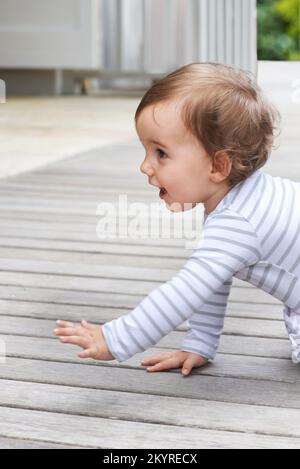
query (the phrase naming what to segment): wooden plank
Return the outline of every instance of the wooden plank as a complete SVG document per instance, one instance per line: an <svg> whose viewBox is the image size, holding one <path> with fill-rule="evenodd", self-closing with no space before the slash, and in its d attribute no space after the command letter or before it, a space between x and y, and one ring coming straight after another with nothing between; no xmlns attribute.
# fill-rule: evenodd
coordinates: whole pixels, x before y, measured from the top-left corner
<svg viewBox="0 0 300 469"><path fill-rule="evenodd" d="M101 267L92 265L72 264L66 263L52 262L40 260L36 261L29 260L25 261L18 259L2 258L0 266L0 271L13 272L19 272L45 274L52 274L68 276L77 276L92 277L110 279L129 279L137 281L161 282L165 282L169 280L177 273L177 269L156 269L137 267L126 267L119 265L101 265ZM234 277L233 282L233 289L237 289L238 294L243 295L244 289L249 289L256 292L256 288L250 284Z"/></svg>
<svg viewBox="0 0 300 469"><path fill-rule="evenodd" d="M83 207L79 208L75 205L66 207L65 205L57 206L47 206L45 203L45 206L37 204L33 205L28 205L21 203L11 203L13 204L5 203L0 203L0 210L3 211L13 213L20 211L24 213L25 212L30 212L30 211L45 215L60 215L66 218L72 216L76 216L77 219L82 217L84 219L87 217L96 217L96 210L98 205L101 201L97 201L93 206L87 207Z"/></svg>
<svg viewBox="0 0 300 469"><path fill-rule="evenodd" d="M37 302L57 304L65 304L70 306L74 304L82 306L108 307L134 309L144 296L120 294L116 293L113 294L100 292L100 293L69 290L39 288L20 286L11 286L7 285L0 285L0 300L15 300ZM282 305L273 304L266 304L259 306L270 313L271 320L273 308L278 308L277 311L282 310ZM249 303L233 303L232 301L231 305L235 305L239 311L246 311L249 307ZM252 307L258 307L258 303L253 303Z"/></svg>
<svg viewBox="0 0 300 469"><path fill-rule="evenodd" d="M167 210L158 196L159 192L157 188L156 191L151 197L146 197L144 198L133 193L126 193L122 192L111 194L102 194L99 196L89 200L87 198L83 199L80 195L77 199L68 197L63 200L60 198L48 197L45 195L37 197L35 194L30 197L24 194L15 196L7 195L8 196L1 195L0 202L0 209L10 207L14 210L22 208L34 211L39 211L43 208L46 212L59 213L65 212L74 213L84 213L91 216L94 215L99 204L105 202L105 203L109 202L115 206L117 211L119 200L119 196L126 196L126 200L127 204L138 202L145 204L145 211L151 205L151 218L165 216L165 217L169 216ZM139 218L145 217L144 213L139 213ZM171 218L176 218L174 213Z"/></svg>
<svg viewBox="0 0 300 469"><path fill-rule="evenodd" d="M146 177L140 173L138 163L142 162L139 157L132 159L132 165L123 154L123 165L120 165L121 161L116 159L113 153L117 151L115 145L111 145L111 153L109 157L106 155L101 155L96 164L92 164L90 157L83 165L81 160L69 162L59 161L57 165L38 168L33 172L41 177L47 175L63 175L79 177L84 178L82 179L88 178L92 180L101 177L106 177L114 178L113 169L118 164L118 177L126 179L133 177L142 181L146 181ZM135 151L132 148L131 151Z"/></svg>
<svg viewBox="0 0 300 469"><path fill-rule="evenodd" d="M168 257L181 259L185 259L188 254L188 250L186 250L164 246L165 247L154 246L122 245L121 244L103 243L100 240L96 243L70 242L36 239L29 239L18 237L9 237L11 238L0 237L0 247L15 247L53 250L61 250L74 252L78 251L82 252L105 253L129 255L141 256L146 257L150 256L157 257Z"/></svg>
<svg viewBox="0 0 300 469"><path fill-rule="evenodd" d="M22 211L16 207L6 207L6 209L0 208L0 216L5 218L6 217L12 217L16 218L20 221L25 220L34 220L51 222L51 221L67 223L70 222L85 224L86 222L95 224L98 221L96 213L89 215L85 213L80 215L72 213L67 212L63 213L55 213L44 211L35 211L28 209L23 208Z"/></svg>
<svg viewBox="0 0 300 469"><path fill-rule="evenodd" d="M1 411L7 412L4 436L13 440L26 428L26 438L39 440L41 444L78 445L74 438L74 423L68 419L88 418L94 429L86 433L87 421L79 424L78 439L85 430L84 446L95 447L96 435L103 442L101 430L105 427L107 447L115 447L118 436L111 424L115 424L120 434L127 435L129 431L139 448L141 436L131 432L139 425L149 425L138 429L150 438L155 424L157 442L166 434L171 448L182 443L182 428L191 433L183 434L190 446L190 435L196 446L212 447L216 444L226 447L234 440L239 444L277 446L299 443L299 427L297 423L291 428L290 422L296 422L300 408L298 368L290 361L290 346L282 319L282 304L275 299L235 278L217 358L205 367L194 370L189 378L182 378L180 370L151 374L140 366L140 359L171 349L178 349L186 330L185 323L153 347L123 363L84 361L77 357L78 347L64 346L52 334L56 319L63 313L65 319L79 320L83 317L97 323L103 323L129 311L151 290L174 275L188 258L189 252L180 244L186 240L116 240L99 242L94 233L97 220L94 211L99 199L115 201L117 195L128 190L128 200L151 201L154 194L147 192L144 178L137 178L120 157L113 161L123 164L118 181L111 176L112 159L103 160L103 172L98 178L99 156L89 154L45 170L10 181L11 187L0 184L0 214L7 223L0 230L0 254L2 258L0 276L0 333L7 346L7 362L0 365L0 375L4 381L0 391ZM50 433L49 443L44 443L43 431ZM184 410L179 416L177 411L179 400ZM23 229L21 238L18 232L21 220ZM195 414L194 400L200 403ZM115 149L110 149L106 155L114 155ZM132 176L139 182L133 187ZM259 437L270 439L263 442Z"/></svg>
<svg viewBox="0 0 300 469"><path fill-rule="evenodd" d="M57 222L54 220L42 220L28 219L28 220L24 218L20 219L16 219L13 215L5 214L1 213L1 220L3 221L3 225L1 227L1 233L4 233L3 229L5 228L20 229L20 220L22 221L22 228L27 229L29 228L33 230L44 231L55 231L61 233L73 233L78 235L81 234L85 235L86 234L94 235L96 226L95 225L95 220L92 222L86 222L82 224L74 222ZM178 240L173 239L179 243L182 243L183 240L178 239ZM150 239L149 237L149 241L156 241L156 238ZM120 242L122 242L124 238L120 238ZM135 242L139 242L139 239L136 239ZM162 241L166 241L166 240L162 238Z"/></svg>
<svg viewBox="0 0 300 469"><path fill-rule="evenodd" d="M1 180L0 185L0 193L5 194L18 195L24 193L30 195L46 195L50 197L70 197L71 200L73 196L78 197L80 191L80 197L85 197L93 199L99 195L108 194L114 195L119 189L109 186L95 186L97 187L80 186L80 190L77 185L72 185L69 181L67 185L51 184L46 186L38 180L34 182L26 181L26 180L22 182L6 180ZM147 198L157 198L157 190L146 183L144 188L137 188L133 185L130 187L126 188L126 193Z"/></svg>
<svg viewBox="0 0 300 469"><path fill-rule="evenodd" d="M86 449L82 446L66 445L62 445L58 443L48 443L41 441L37 441L19 438L9 438L0 436L0 449L10 449L14 450L19 449Z"/></svg>
<svg viewBox="0 0 300 469"><path fill-rule="evenodd" d="M55 319L60 317L53 318L53 320L39 318L39 319L23 317L18 317L16 322L16 317L12 316L6 316L2 314L0 316L0 329L1 333L6 334L14 334L25 335L35 337L53 337L52 331L55 326ZM104 310L106 311L99 310L98 315L98 319L97 323L100 324L107 320L111 320L119 316L121 314L119 312L111 310ZM183 325L178 326L178 330L183 330L184 332L187 328ZM105 312L107 317L105 317L101 314ZM45 310L44 315L47 316L47 310Z"/></svg>
<svg viewBox="0 0 300 469"><path fill-rule="evenodd" d="M131 280L98 278L100 279L89 278L85 277L48 274L39 274L23 272L16 272L0 271L0 285L16 285L28 287L38 287L55 288L67 290L78 290L87 292L92 291L96 292L100 291L104 292L117 293L144 295L146 295L152 290L156 288L160 285L160 282L139 281Z"/></svg>
<svg viewBox="0 0 300 469"><path fill-rule="evenodd" d="M102 178L106 177L114 180L113 167L114 169L116 163L113 158L105 160L105 158L101 158L102 161L98 160L98 165L84 165L80 162L77 168L75 168L75 164L69 164L64 167L58 164L55 168L53 167L41 168L34 171L34 174L39 176L41 180L45 176L51 175L58 176L60 175L70 177L77 177L85 181L97 181ZM133 185L133 180L144 184L148 183L146 177L142 174L140 172L137 164L130 165L128 161L127 161L125 166L122 167L118 166L118 179L127 181L129 184ZM62 161L58 162L62 164Z"/></svg>
<svg viewBox="0 0 300 469"><path fill-rule="evenodd" d="M251 337L274 338L278 338L287 339L287 334L283 321L266 321L258 319L236 318L226 317L224 331L225 334L235 335ZM0 320L0 332L7 334L14 333L24 335L32 334L33 336L46 337L52 336L53 320L48 320L47 310L45 310L43 319L39 319L22 317L18 317L17 322L15 316L6 316L1 311ZM105 310L106 317L103 316L104 311L99 310L98 314L97 323L100 324L116 318L120 316L120 311L112 310ZM186 322L184 322L177 327L177 330L186 331L187 329ZM60 317L56 316L57 320ZM88 316L87 320L90 320Z"/></svg>
<svg viewBox="0 0 300 469"><path fill-rule="evenodd" d="M0 298L4 300L16 299L34 302L36 301L56 304L56 303L72 305L72 304L76 304L84 306L97 306L123 308L133 308L137 305L136 298L131 295L99 293L89 292L68 291L55 289L50 289L46 291L46 289L37 288L19 287L6 285L4 286L0 286ZM143 296L140 296L139 301L143 299Z"/></svg>
<svg viewBox="0 0 300 469"><path fill-rule="evenodd" d="M34 330L20 335L18 330L9 333L1 328L0 336L6 345L6 354L10 356L26 358L31 358L33 357L46 360L69 361L82 363L82 360L78 358L76 353L67 346L62 348L59 340L51 338L41 338ZM291 347L289 341L285 339L262 338L239 336L234 336L224 333L221 338L220 345L218 349L218 353L223 354L229 354L243 356L245 355L257 357L290 359L291 353ZM184 331L173 331L158 342L153 348L166 349L165 352L172 350L179 350L184 336ZM56 324L53 322L52 330Z"/></svg>
<svg viewBox="0 0 300 469"><path fill-rule="evenodd" d="M160 286L162 282L152 282L140 280L109 279L103 278L94 279L79 276L46 274L39 274L23 272L16 272L0 271L0 285L6 285L28 287L34 287L52 289L57 289L77 291L81 291L85 293L90 292L99 292L144 296ZM265 292L253 289L236 287L231 289L230 297L230 301L239 301L257 303L279 304L278 300Z"/></svg>
<svg viewBox="0 0 300 469"><path fill-rule="evenodd" d="M121 192L129 190L134 188L136 190L153 190L148 184L146 177L135 177L133 182L132 175L130 178L126 177L120 177L120 174L113 176L110 174L106 176L100 173L93 177L89 175L85 176L80 176L80 174L72 174L68 173L64 174L55 173L51 172L43 174L37 174L34 172L24 175L18 175L17 181L22 183L39 184L43 184L46 190L48 186L58 185L61 186L69 185L77 188L78 192L83 188L97 189L101 188L115 188L116 191ZM15 181L11 177L6 181Z"/></svg>
<svg viewBox="0 0 300 469"><path fill-rule="evenodd" d="M156 268L162 265L161 258L157 257L141 256L114 254L109 253L81 252L67 251L51 249L52 250L47 249L22 247L17 246L12 248L0 246L0 257L17 259L38 260L42 259L48 261L68 262L70 264L82 262L82 264L97 265L109 264L114 265ZM172 268L179 269L184 263L186 259L168 258L164 258L163 266L168 269Z"/></svg>
<svg viewBox="0 0 300 469"><path fill-rule="evenodd" d="M94 234L98 219L94 209L100 201L116 201L119 194L128 193L128 200L155 202L157 195L137 169L143 150L129 143L89 152L29 174L8 180L6 184L0 184L2 225L0 229L0 308L0 334L7 347L7 362L0 365L0 415L1 421L0 444L15 445L26 435L25 444L98 447L116 448L116 441L125 447L158 447L163 440L168 448L196 447L299 447L300 424L299 367L290 361L290 345L282 319L282 303L235 278L218 354L213 362L184 378L179 369L160 373L147 373L139 360L170 349L179 349L186 330L185 323L162 339L156 346L121 363L78 359L79 348L62 344L51 334L58 317L79 321L83 317L96 323L106 322L133 309L151 289L174 276L188 258L189 251L184 249L181 240L125 240L99 241Z"/></svg>
<svg viewBox="0 0 300 469"><path fill-rule="evenodd" d="M299 367L286 360L245 357L232 357L228 355L220 355L216 361L201 368L193 369L189 376L184 377L179 369L174 369L161 372L148 372L139 365L141 359L161 351L151 349L149 351L117 365L112 362L104 362L89 360L81 364L69 362L64 363L57 361L8 357L5 364L0 364L0 378L3 379L86 388L133 392L159 396L186 397L190 398L258 405L264 405L277 407L300 408L299 381ZM237 373L235 367L239 368Z"/></svg>
<svg viewBox="0 0 300 469"><path fill-rule="evenodd" d="M195 249L201 237L201 227L196 227L196 219L193 220L191 229L187 222L187 218L168 219L164 216L150 217L138 217L134 222L131 216L117 216L117 208L113 208L116 210L116 217L104 218L99 216L98 220L94 219L92 224L88 222L84 224L84 229L80 229L80 225L76 225L77 231L72 230L74 223L64 223L66 230L62 230L56 223L56 231L51 220L46 228L39 220L35 225L29 220L22 220L22 233L23 237L54 239L68 239L78 241L85 241L90 242L111 240L115 243L119 242L129 244L143 243L143 245L160 244L166 246L179 246L183 248ZM0 233L2 237L19 237L20 220L16 221L15 216L13 220L4 215ZM189 248L189 242L192 248ZM7 217L9 219L4 222ZM132 225L136 222L136 226Z"/></svg>
<svg viewBox="0 0 300 469"><path fill-rule="evenodd" d="M214 430L230 431L300 438L300 409L286 408L279 408L271 406L260 406L220 402L201 399L193 399L165 396L156 396L149 394L140 394L132 392L123 392L75 387L13 381L7 380L0 380L0 400L2 406L34 410L104 418L110 420L112 415L116 419L131 421L181 426ZM122 405L119 404L122 398ZM239 415L243 415L242 420Z"/></svg>
<svg viewBox="0 0 300 469"><path fill-rule="evenodd" d="M81 320L83 317L88 318L96 323L100 316L106 320L110 320L118 315L125 314L131 311L132 308L118 308L117 312L114 307L108 308L73 304L68 313L66 310L66 306L58 303L54 304L45 301L41 302L34 302L18 300L0 300L0 314L8 316L23 316L39 318L55 318L59 315L67 314L75 320ZM266 310L266 307L271 305L265 305L257 311L257 304L248 305L246 304L244 310L242 307L244 304L230 302L227 307L226 318L257 319L261 319L268 321L282 321L282 305L278 311ZM265 327L267 330L269 328L267 321ZM252 311L249 306L253 307Z"/></svg>
<svg viewBox="0 0 300 469"><path fill-rule="evenodd" d="M227 308L227 312L232 316L244 318L247 317L276 320L283 320L283 304L277 304L272 305L264 303L265 304L258 305L255 303L245 303L237 301L236 302L230 301Z"/></svg>
<svg viewBox="0 0 300 469"><path fill-rule="evenodd" d="M108 202L116 202L121 195L126 195L128 202L141 202L147 205L150 204L158 204L162 206L161 200L159 198L159 189L152 186L152 190L148 191L129 189L129 188L124 191L120 191L109 188L105 190L99 190L93 193L89 192L83 192L81 195L82 190L73 192L45 190L23 189L18 190L14 189L9 190L0 185L1 201L8 203L26 203L26 205L39 204L43 205L48 201L49 204L57 205L60 201L64 203L72 205L76 204L84 206L88 205L92 207L103 201Z"/></svg>
<svg viewBox="0 0 300 469"><path fill-rule="evenodd" d="M26 272L44 274L75 275L80 274L81 276L102 278L120 279L143 280L147 281L164 282L170 279L177 271L173 269L157 269L138 267L125 267L121 265L103 265L99 266L95 265L84 265L80 263L75 263L71 264L67 263L46 261L40 259L37 261L17 259L1 258L0 271L21 272Z"/></svg>
<svg viewBox="0 0 300 469"><path fill-rule="evenodd" d="M42 208L34 210L29 207L23 207L21 208L13 205L11 206L0 207L0 215L3 220L7 218L11 220L12 218L19 221L35 221L51 223L61 223L66 224L71 223L75 223L83 225L90 224L95 227L99 220L99 215L96 214L97 203L92 213L87 213L87 211L81 211L81 213L77 214L73 211L55 212L55 210L49 211ZM151 222L156 223L154 222L161 221L163 217L168 221L168 215L165 211L164 215L158 211L156 215L151 216ZM149 216L140 214L139 219L147 221ZM118 220L122 223L125 217L120 215ZM176 219L171 216L171 220ZM201 225L199 221L199 225L201 229Z"/></svg>
<svg viewBox="0 0 300 469"><path fill-rule="evenodd" d="M27 173L26 178L8 178L0 180L0 192L14 194L16 195L23 191L29 194L30 192L34 193L49 194L61 194L62 196L78 196L79 192L82 196L94 197L98 194L114 194L120 190L116 183L118 182L122 185L127 182L123 178L119 179L117 174L116 178L110 177L104 178L100 173L97 177L97 182L102 182L99 184L85 185L81 184L82 178L78 179L77 175L74 177L65 175L65 180L68 176L68 184L60 184L59 181L53 178L50 185L48 178L42 175L41 177L35 177L33 173ZM141 179L138 176L138 182L136 186L132 179L125 189L128 193L144 195L146 197L152 194L157 194L155 187L150 185L146 177ZM107 181L113 181L112 185L107 184ZM45 184L47 180L49 184Z"/></svg>
<svg viewBox="0 0 300 469"><path fill-rule="evenodd" d="M72 222L63 224L61 223L26 220L22 220L22 233L24 237L31 237L36 238L69 240L93 242L109 242L115 244L117 243L149 246L153 245L158 246L168 246L186 248L186 242L190 239L195 239L193 231L189 236L186 230L183 234L178 228L174 229L170 226L171 237L168 239L162 236L161 223L149 224L148 235L133 238L128 236L124 237L117 237L121 229L127 235L126 222L119 224L120 218L117 224L111 224L111 228L105 231L105 237L100 238L96 232L97 223L86 223L81 226ZM5 237L10 236L18 236L20 232L20 220L6 218L2 217L3 224L0 230L0 235ZM151 230L154 230L155 225L159 236L155 236L151 237ZM193 241L196 243L199 241Z"/></svg>
<svg viewBox="0 0 300 469"><path fill-rule="evenodd" d="M123 244L135 246L136 245L148 247L148 246L169 247L179 247L185 250L185 244L188 239L175 239L175 233L173 233L174 237L168 239L161 237L154 238L147 237L133 238L129 237L123 238L118 238L119 229L124 229L118 226L116 227L118 228L105 231L105 237L101 238L97 236L95 224L88 232L61 231L55 230L49 227L45 230L40 227L32 227L32 230L27 230L22 222L22 232L23 238L69 241L92 243L107 243L119 245L119 244ZM14 228L10 227L9 228L2 226L0 230L0 237L18 237L20 233L20 226L16 225Z"/></svg>
<svg viewBox="0 0 300 469"><path fill-rule="evenodd" d="M223 354L219 353L218 358L201 368L194 368L193 374L207 375L261 380L280 381L294 383L300 381L298 367L289 360L285 359L251 356L244 356L229 354ZM95 365L98 369L100 365L111 368L119 369L123 367L140 367L140 361L151 356L166 352L166 350L156 346L134 356L126 361L119 363L116 361L107 362L97 361ZM0 377L8 379L23 379L23 370L14 370L14 360L18 362L23 367L25 361L30 362L30 360L25 359L6 357L7 364L1 364L0 371ZM60 346L72 347L74 351L74 356L78 354L79 347L63 344L57 341ZM39 367L37 360L35 360L36 371L43 373L42 369L44 365ZM168 371L169 374L174 373L181 375L181 371L177 369ZM91 363L96 361L90 359L81 361ZM74 365L75 366L83 366L84 364ZM87 368L93 365L87 364ZM73 385L72 377L71 375L71 384ZM31 376L30 381L35 379ZM64 372L69 373L69 369ZM142 368L141 372L146 372ZM158 386L157 391L160 391Z"/></svg>
<svg viewBox="0 0 300 469"><path fill-rule="evenodd" d="M181 248L185 252L187 242L189 242L188 238L183 238L180 231L170 229L171 236L170 239L164 238L161 235L161 226L157 224L157 232L159 235L151 237L150 230L154 230L153 226L146 228L145 232L138 237L130 237L125 223L123 226L119 225L111 225L111 229L105 231L105 236L99 237L96 232L96 224L88 233L56 231L52 229L48 229L47 231L39 229L33 230L28 230L24 227L22 230L22 238L35 239L58 240L64 241L94 243L106 243L118 245L121 244L121 245L125 244L131 246L142 246L147 247L152 246ZM2 226L0 232L0 237L3 238L11 237L16 238L20 235L20 227L8 228ZM124 237L117 238L123 229ZM190 240L194 237L191 233ZM193 243L199 243L195 239Z"/></svg>
<svg viewBox="0 0 300 469"><path fill-rule="evenodd" d="M150 284L150 288L155 287L155 284L168 281L177 273L177 269L156 269L137 267L126 267L119 265L115 266L102 264L101 267L92 265L73 264L54 262L49 262L41 260L37 261L3 258L0 265L0 272L5 272L16 273L20 272L30 274L51 274L68 277L74 277L78 278L79 274L83 277L91 278L96 277L97 279L102 278L106 280L111 279L116 279L120 280L129 279L138 282L153 282L154 286ZM248 289L249 296L256 288L248 283L234 277L232 291L237 291L241 299ZM277 300L277 304L281 303Z"/></svg>
<svg viewBox="0 0 300 469"><path fill-rule="evenodd" d="M25 431L29 438L40 439L45 441L79 445L101 448L115 448L118 441L118 448L168 448L172 449L179 448L275 448L295 449L299 447L300 442L299 438L292 438L261 435L256 435L248 433L228 432L194 428L174 425L166 425L105 419L93 417L66 415L55 413L0 407L0 416L2 423L2 432L10 437L17 438L22 436Z"/></svg>

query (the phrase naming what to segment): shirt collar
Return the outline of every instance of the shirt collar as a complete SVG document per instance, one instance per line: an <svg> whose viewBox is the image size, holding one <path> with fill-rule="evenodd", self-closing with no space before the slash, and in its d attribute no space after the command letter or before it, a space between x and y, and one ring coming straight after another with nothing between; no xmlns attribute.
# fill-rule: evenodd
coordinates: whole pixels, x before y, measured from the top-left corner
<svg viewBox="0 0 300 469"><path fill-rule="evenodd" d="M251 179L256 179L261 174L262 170L260 168L257 170L250 176L244 180L233 186L221 200L212 212L208 214L205 209L204 212L204 223L208 217L209 216L217 212L222 210L230 205L234 198L235 198L236 194L245 183Z"/></svg>

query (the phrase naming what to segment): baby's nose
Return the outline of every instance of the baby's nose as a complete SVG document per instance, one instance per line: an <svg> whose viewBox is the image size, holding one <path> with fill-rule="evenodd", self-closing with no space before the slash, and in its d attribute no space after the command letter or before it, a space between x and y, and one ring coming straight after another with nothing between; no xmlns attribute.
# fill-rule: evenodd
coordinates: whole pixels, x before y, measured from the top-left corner
<svg viewBox="0 0 300 469"><path fill-rule="evenodd" d="M144 161L141 165L140 167L140 171L150 177L151 176L153 176L154 172L154 171L150 165Z"/></svg>

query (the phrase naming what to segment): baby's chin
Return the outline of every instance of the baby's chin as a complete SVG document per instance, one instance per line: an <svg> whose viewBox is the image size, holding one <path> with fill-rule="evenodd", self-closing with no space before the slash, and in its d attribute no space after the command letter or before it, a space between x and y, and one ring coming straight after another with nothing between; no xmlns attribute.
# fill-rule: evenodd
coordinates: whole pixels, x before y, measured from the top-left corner
<svg viewBox="0 0 300 469"><path fill-rule="evenodd" d="M174 212L181 212L190 210L196 206L198 204L195 202L181 202L175 201L169 202L165 201L166 206L169 211Z"/></svg>

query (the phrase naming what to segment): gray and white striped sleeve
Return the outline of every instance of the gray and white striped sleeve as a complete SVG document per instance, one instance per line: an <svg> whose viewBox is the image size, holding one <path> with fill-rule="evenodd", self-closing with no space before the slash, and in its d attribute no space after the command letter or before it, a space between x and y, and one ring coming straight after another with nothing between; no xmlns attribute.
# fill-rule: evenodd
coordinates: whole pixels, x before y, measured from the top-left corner
<svg viewBox="0 0 300 469"><path fill-rule="evenodd" d="M217 351L222 331L224 326L224 322L227 305L232 283L232 279L225 282L217 291L213 293L209 300L194 314L187 320L188 330L181 344L181 350L195 353L205 358L213 359Z"/></svg>
<svg viewBox="0 0 300 469"><path fill-rule="evenodd" d="M103 325L103 333L109 349L113 356L120 362L128 359L137 353L141 352L154 345L164 336L176 328L183 322L193 317L204 309L204 305L213 298L216 292L224 290L224 285L231 282L234 274L245 267L256 263L261 258L261 249L259 240L251 224L243 216L228 209L224 209L221 213L217 213L208 218L204 227L203 238L199 241L198 245L183 267L175 276L145 297L133 311ZM216 341L210 334L206 340L210 344L204 349L203 342L201 351L209 358L214 358ZM216 317L215 328L215 333L220 335L220 321ZM213 315L209 318L213 325Z"/></svg>

